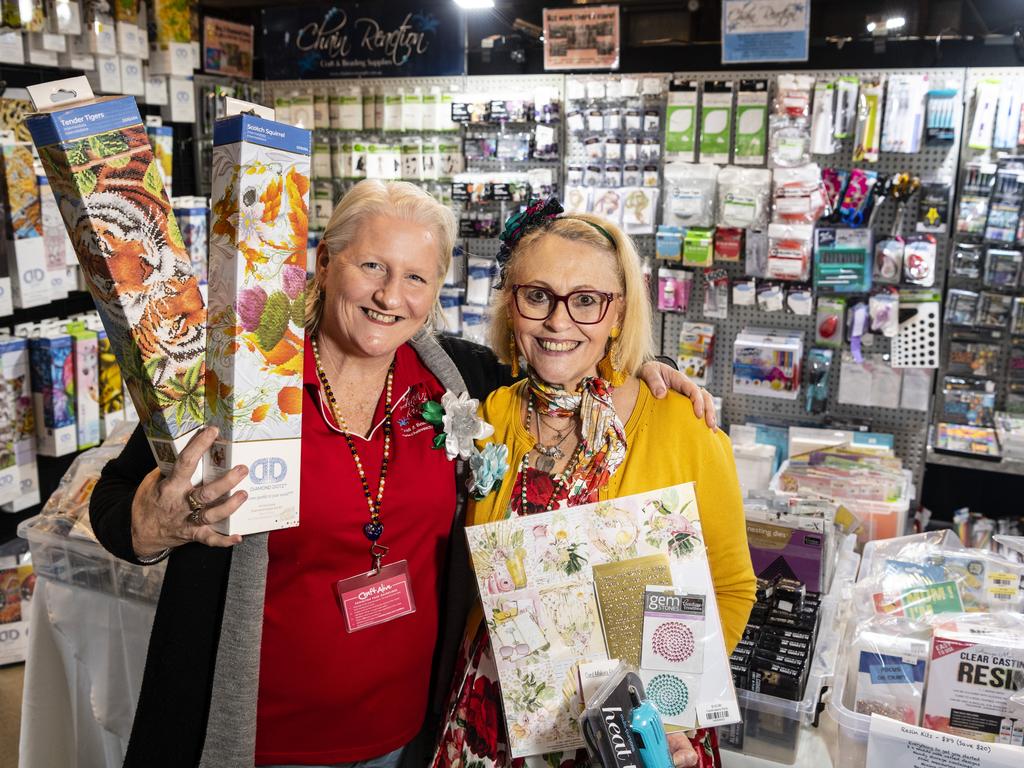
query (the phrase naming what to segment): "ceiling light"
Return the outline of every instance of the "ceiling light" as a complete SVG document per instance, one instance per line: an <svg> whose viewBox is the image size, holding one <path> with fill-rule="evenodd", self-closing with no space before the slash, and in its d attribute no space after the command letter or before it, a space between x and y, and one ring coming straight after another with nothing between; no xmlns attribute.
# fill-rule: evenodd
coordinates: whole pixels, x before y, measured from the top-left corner
<svg viewBox="0 0 1024 768"><path fill-rule="evenodd" d="M873 33L877 27L877 26L876 22L872 21L867 23L867 30L869 33Z"/></svg>
<svg viewBox="0 0 1024 768"><path fill-rule="evenodd" d="M465 10L479 10L493 8L494 6L494 0L454 0L456 5Z"/></svg>
<svg viewBox="0 0 1024 768"><path fill-rule="evenodd" d="M905 17L891 17L886 20L885 24L886 30L894 30L903 28L906 23Z"/></svg>

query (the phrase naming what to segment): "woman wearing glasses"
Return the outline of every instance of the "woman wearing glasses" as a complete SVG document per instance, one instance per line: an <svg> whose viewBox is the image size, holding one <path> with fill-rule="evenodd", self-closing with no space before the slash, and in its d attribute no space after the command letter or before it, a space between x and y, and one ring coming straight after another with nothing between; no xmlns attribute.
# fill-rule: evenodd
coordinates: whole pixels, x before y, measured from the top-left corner
<svg viewBox="0 0 1024 768"><path fill-rule="evenodd" d="M493 441L507 445L509 469L500 485L482 500L469 504L467 526L548 511L561 505L574 506L694 481L728 653L739 640L754 601L755 581L747 546L741 496L728 437L696 426L690 401L675 395L657 401L635 374L652 347L650 308L634 244L615 225L591 215L562 216L557 200L535 204L507 224L498 260L502 270L500 291L493 297L490 344L514 370L525 359L527 378L493 393L482 408L482 417L495 427ZM501 766L521 764L509 758L493 652L516 654L518 638L489 637L478 606L471 617L449 700L448 717L433 766ZM692 743L681 733L669 735L675 765L717 765L717 745L712 732L698 732ZM585 750L578 753L527 758L522 764L544 766L587 765Z"/></svg>

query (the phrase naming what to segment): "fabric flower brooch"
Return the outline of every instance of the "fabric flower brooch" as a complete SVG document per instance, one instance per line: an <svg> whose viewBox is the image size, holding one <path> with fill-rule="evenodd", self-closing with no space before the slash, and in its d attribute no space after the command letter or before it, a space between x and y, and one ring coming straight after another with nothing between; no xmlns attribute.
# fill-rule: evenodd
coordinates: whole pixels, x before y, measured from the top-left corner
<svg viewBox="0 0 1024 768"><path fill-rule="evenodd" d="M508 446L488 443L481 452L476 446L476 442L494 434L494 427L476 415L480 403L465 392L457 395L447 390L439 401L429 400L421 407L421 417L438 431L433 440L433 448L444 449L448 459L453 460L457 457L468 460L471 472L469 488L475 499L481 500L500 485L508 468Z"/></svg>

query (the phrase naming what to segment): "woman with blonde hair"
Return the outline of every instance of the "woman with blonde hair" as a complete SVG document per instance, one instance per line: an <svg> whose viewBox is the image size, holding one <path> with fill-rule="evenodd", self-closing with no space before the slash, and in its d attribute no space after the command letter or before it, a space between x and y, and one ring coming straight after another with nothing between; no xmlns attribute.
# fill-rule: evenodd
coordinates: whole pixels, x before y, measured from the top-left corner
<svg viewBox="0 0 1024 768"><path fill-rule="evenodd" d="M508 447L508 470L493 491L468 505L467 526L625 496L693 481L728 653L738 642L754 601L755 581L746 540L741 495L728 437L695 426L691 402L673 393L659 401L636 375L641 363L651 355L651 311L638 257L632 242L616 225L590 214L563 215L557 199L535 204L507 224L502 239L500 288L493 298L490 341L514 371L525 360L526 378L491 394L482 408L481 417L495 428L491 442ZM470 618L449 700L447 722L433 766L587 765L586 754L548 755L511 761L502 722L500 695L492 649L478 603ZM669 735L675 765L711 765L708 756L718 753L712 732L697 732L693 746L681 732Z"/></svg>
<svg viewBox="0 0 1024 768"><path fill-rule="evenodd" d="M425 404L452 392L480 398L512 378L486 348L432 332L440 290L451 259L457 227L453 212L410 183L366 180L355 185L337 205L318 248L315 273L308 285L303 385L300 525L246 537L224 536L211 527L242 506L245 493L232 491L249 469L240 465L218 481L192 486L193 471L216 437L214 428L201 431L183 451L172 474L162 478L140 429L104 471L91 499L91 520L98 538L114 554L133 563L153 563L169 556L125 766L247 768L256 765L351 765L375 768L424 764L413 747L430 705L431 670L450 666L458 639L445 643L443 616L464 616L469 597L444 591L451 534L463 524L457 501L462 464L435 447L435 428L420 415ZM361 618L342 612L341 597L355 580L379 570L393 585L411 592L415 610Z"/></svg>

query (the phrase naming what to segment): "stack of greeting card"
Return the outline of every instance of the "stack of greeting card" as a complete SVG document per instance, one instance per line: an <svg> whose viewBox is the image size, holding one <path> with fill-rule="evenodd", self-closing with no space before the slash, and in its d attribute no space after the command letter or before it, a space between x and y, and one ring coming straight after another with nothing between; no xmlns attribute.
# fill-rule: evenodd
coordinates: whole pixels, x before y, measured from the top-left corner
<svg viewBox="0 0 1024 768"><path fill-rule="evenodd" d="M579 720L581 710L578 664L616 657L638 667L648 696L667 725L687 728L735 723L739 718L692 482L643 494L466 528L467 536L499 676L512 757L519 757L582 747Z"/></svg>

